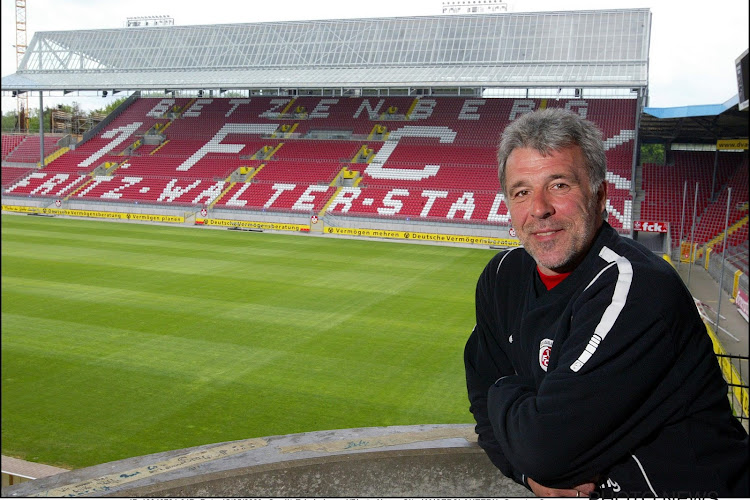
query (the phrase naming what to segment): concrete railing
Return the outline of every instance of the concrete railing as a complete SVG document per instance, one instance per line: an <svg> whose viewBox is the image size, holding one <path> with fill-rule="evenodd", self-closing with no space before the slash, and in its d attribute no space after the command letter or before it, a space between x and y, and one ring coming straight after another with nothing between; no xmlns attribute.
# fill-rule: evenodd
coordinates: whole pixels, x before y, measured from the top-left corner
<svg viewBox="0 0 750 500"><path fill-rule="evenodd" d="M529 491L501 474L477 445L472 425L421 425L324 431L220 443L132 458L71 471L2 489L2 497L52 496L57 497L117 496L122 497L425 497L528 497Z"/></svg>

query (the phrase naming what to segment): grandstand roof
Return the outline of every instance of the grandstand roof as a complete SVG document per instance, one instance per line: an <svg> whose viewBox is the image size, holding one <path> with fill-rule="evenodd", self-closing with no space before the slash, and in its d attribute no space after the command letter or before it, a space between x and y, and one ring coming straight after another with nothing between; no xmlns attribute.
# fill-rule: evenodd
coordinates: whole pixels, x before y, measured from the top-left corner
<svg viewBox="0 0 750 500"><path fill-rule="evenodd" d="M698 143L705 144L712 143L719 139L748 138L748 113L738 109L739 97L737 95L721 104L687 106L667 108L645 107L641 116L640 129L640 141L648 143L661 142L672 143Z"/></svg>
<svg viewBox="0 0 750 500"><path fill-rule="evenodd" d="M35 32L16 73L2 78L3 91L145 90L186 89L445 87L647 87L651 16L649 9L624 9L558 12L460 15L213 25L142 27L136 28Z"/></svg>

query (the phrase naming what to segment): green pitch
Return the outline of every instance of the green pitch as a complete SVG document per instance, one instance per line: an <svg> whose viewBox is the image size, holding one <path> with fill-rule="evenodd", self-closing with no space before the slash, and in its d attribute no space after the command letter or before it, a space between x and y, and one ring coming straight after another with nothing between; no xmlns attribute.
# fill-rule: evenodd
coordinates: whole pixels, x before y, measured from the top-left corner
<svg viewBox="0 0 750 500"><path fill-rule="evenodd" d="M476 278L495 251L401 243L54 218L4 215L2 219L2 453L41 463L77 468L129 457L223 441L310 431L374 426L471 422L463 372L463 346L474 324L473 300Z"/></svg>

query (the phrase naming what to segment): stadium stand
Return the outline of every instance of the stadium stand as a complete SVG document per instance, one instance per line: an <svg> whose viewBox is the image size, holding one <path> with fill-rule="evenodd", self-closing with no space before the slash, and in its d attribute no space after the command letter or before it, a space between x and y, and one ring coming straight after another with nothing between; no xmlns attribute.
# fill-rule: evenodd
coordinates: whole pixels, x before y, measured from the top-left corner
<svg viewBox="0 0 750 500"><path fill-rule="evenodd" d="M696 241L708 241L719 235L723 235L725 223L727 219L727 204L729 191L722 189L717 199L708 205L700 220L696 229ZM730 227L739 222L743 217L747 217L748 212L747 208L748 196L747 188L748 182L748 169L747 160L739 166L725 185L731 189L732 194L729 206L728 226ZM739 244L743 231L735 231L729 237L730 247ZM714 245L714 250L720 251L723 244L719 242L718 246ZM747 240L747 227L745 223L744 240Z"/></svg>
<svg viewBox="0 0 750 500"><path fill-rule="evenodd" d="M2 187L4 190L7 187L9 187L17 181L21 180L34 170L34 168L24 167L2 166L2 171L0 175Z"/></svg>
<svg viewBox="0 0 750 500"><path fill-rule="evenodd" d="M5 161L9 155L13 152L26 137L25 135L10 135L2 134L2 160Z"/></svg>
<svg viewBox="0 0 750 500"><path fill-rule="evenodd" d="M138 98L97 135L51 162L46 168L10 183L4 192L30 196L69 196L75 199L165 204L210 205L222 208L318 214L324 207L327 214L509 225L509 221L496 174L496 144L503 128L519 114L542 107L567 107L594 121L603 129L610 167L610 223L621 231L629 231L632 210L631 183L636 120L636 101L629 99L560 100L398 96L369 98L281 97L188 99ZM349 185L342 183L338 174L345 169L352 172Z"/></svg>
<svg viewBox="0 0 750 500"><path fill-rule="evenodd" d="M739 244L733 247L727 247L727 260L746 275L747 275L750 269L750 260L748 256L749 249L747 233L745 233L745 239Z"/></svg>
<svg viewBox="0 0 750 500"><path fill-rule="evenodd" d="M737 208L747 201L747 155L733 153L725 153L717 155L713 152L691 151L675 151L673 165L643 164L643 187L645 197L641 205L641 219L668 221L672 228L674 237L672 241L674 247L679 245L679 231L683 227L683 238L691 236L691 225L696 183L698 184L698 195L696 203L696 228L694 241L703 244L720 234L724 229L727 195L726 186L731 186L735 202L729 218L730 226L742 218L743 212ZM719 197L713 200L711 189L714 182L712 177L715 158L718 158L714 191ZM683 200L684 186L687 182L687 200Z"/></svg>
<svg viewBox="0 0 750 500"><path fill-rule="evenodd" d="M18 163L31 163L36 164L40 158L40 147L41 141L39 135L25 135L8 136L9 149L6 155L6 136L3 136L3 161ZM49 155L59 149L58 143L60 136L44 136L44 147L45 155Z"/></svg>

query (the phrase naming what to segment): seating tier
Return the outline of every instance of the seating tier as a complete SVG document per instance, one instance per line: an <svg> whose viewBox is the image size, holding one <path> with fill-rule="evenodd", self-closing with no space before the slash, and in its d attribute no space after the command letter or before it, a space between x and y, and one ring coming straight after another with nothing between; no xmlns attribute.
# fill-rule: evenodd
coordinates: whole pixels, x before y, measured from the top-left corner
<svg viewBox="0 0 750 500"><path fill-rule="evenodd" d="M10 162L35 164L40 162L41 142L39 135L13 135L11 136L3 136L3 145L2 160ZM44 153L45 157L51 154L59 148L57 144L61 136L51 136L45 135L44 140Z"/></svg>
<svg viewBox="0 0 750 500"><path fill-rule="evenodd" d="M641 205L641 219L668 222L671 228L673 246L678 246L681 240L692 239L700 244L706 243L723 230L726 210L726 183L733 187L733 197L740 206L747 198L748 183L747 178L747 156L736 153L722 153L717 156L715 152L687 151L677 151L673 153L674 165L663 165L643 164L643 189L645 197ZM741 211L733 209L730 218L730 225L743 216ZM693 236L692 228L693 212L696 216L696 230ZM714 181L714 165L716 161L716 178Z"/></svg>
<svg viewBox="0 0 750 500"><path fill-rule="evenodd" d="M23 178L36 169L29 167L24 167L2 166L2 171L0 175L2 187L4 188L8 187L14 183L15 181L23 179Z"/></svg>
<svg viewBox="0 0 750 500"><path fill-rule="evenodd" d="M197 191L226 182L213 199L220 206L259 210L321 211L330 200L329 212L382 217L441 219L445 221L508 225L507 212L496 175L496 144L504 127L524 112L545 107L566 107L597 123L603 131L610 168L610 223L620 230L629 231L632 208L631 184L636 116L636 100L562 100L387 96L383 97L290 97L137 99L96 136L63 155L21 185L12 184L9 192L53 196L53 191L38 187L65 173L71 181L105 164L112 180L97 180L96 187L74 196L156 203L189 203L198 196L197 206L207 204ZM343 167L360 173L354 185L339 189L329 186ZM232 172L247 173L249 167L250 186L228 184ZM148 131L164 136L161 144L143 144ZM177 198L168 194L178 188L187 190Z"/></svg>
<svg viewBox="0 0 750 500"><path fill-rule="evenodd" d="M2 147L2 160L6 160L9 154L11 154L21 143L25 137L24 135L7 135L3 134L1 137Z"/></svg>

